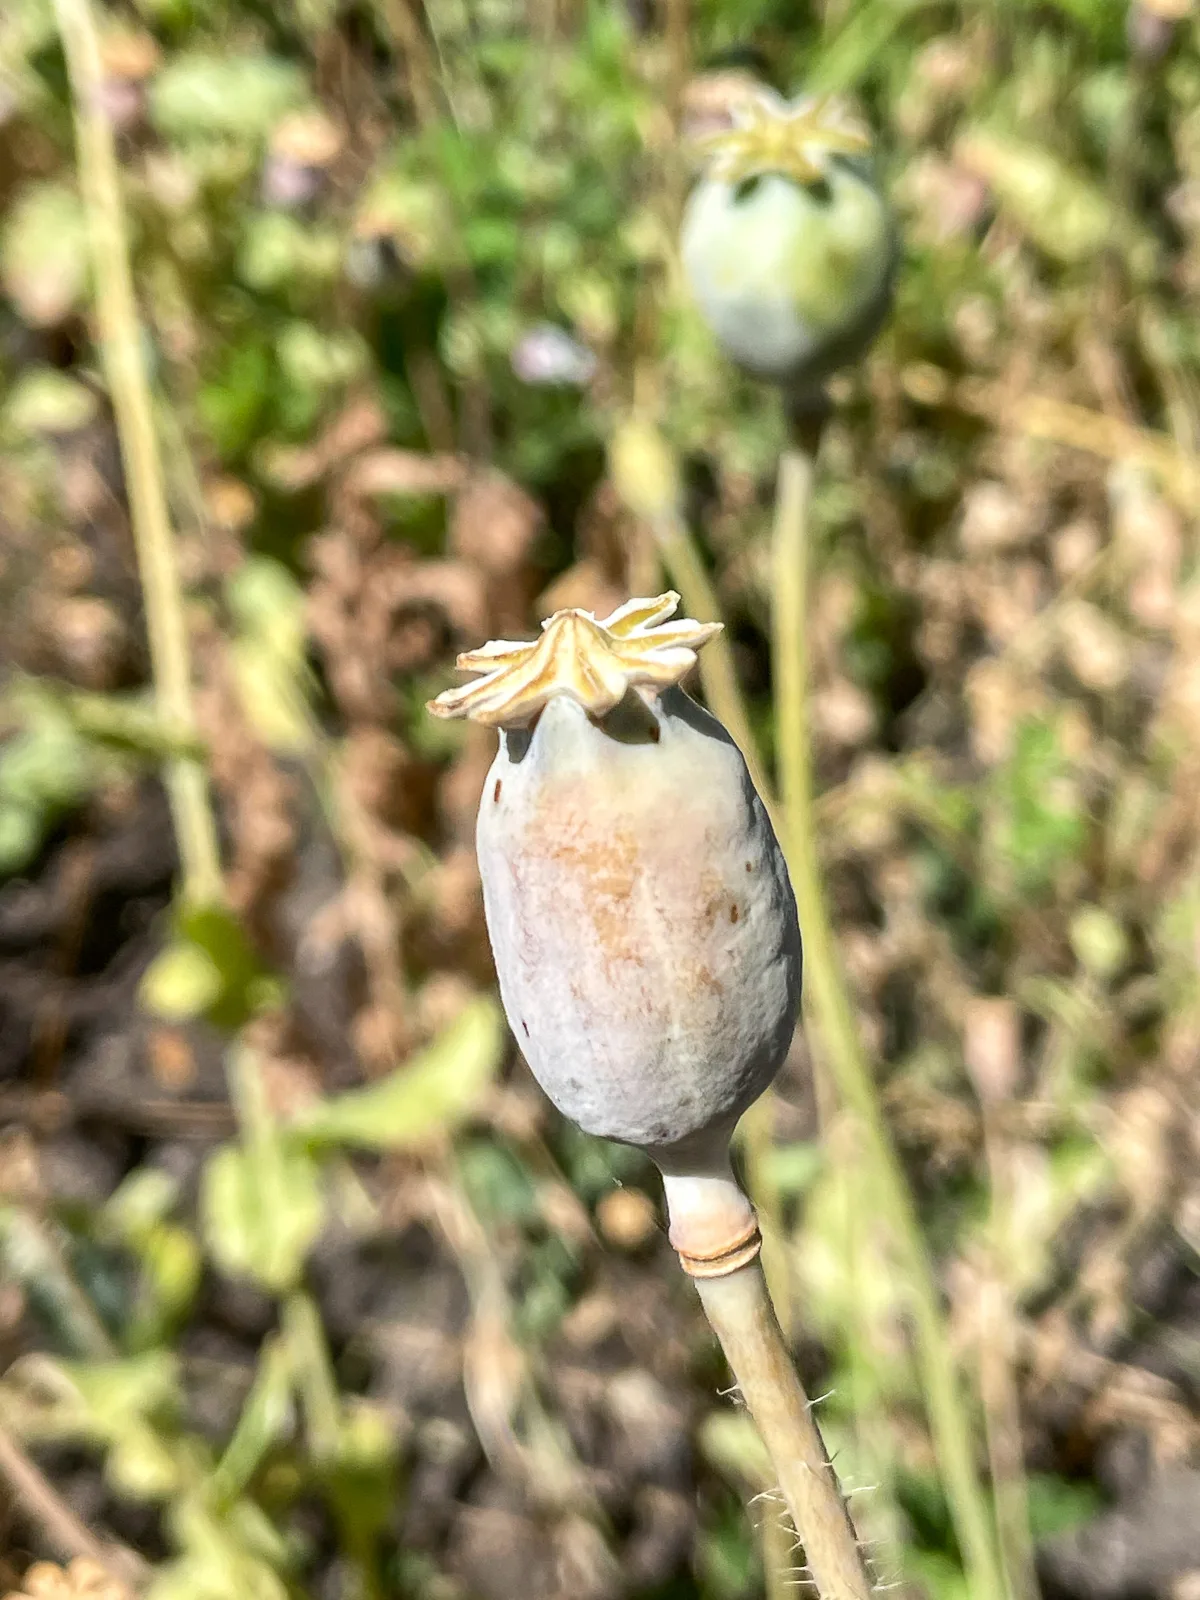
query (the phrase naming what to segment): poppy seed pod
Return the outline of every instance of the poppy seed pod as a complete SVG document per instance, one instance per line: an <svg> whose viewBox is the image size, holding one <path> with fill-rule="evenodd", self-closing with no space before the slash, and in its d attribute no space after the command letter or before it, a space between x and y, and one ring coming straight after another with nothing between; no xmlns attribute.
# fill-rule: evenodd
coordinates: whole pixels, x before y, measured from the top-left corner
<svg viewBox="0 0 1200 1600"><path fill-rule="evenodd" d="M709 161L690 196L683 217L681 247L684 269L697 304L725 353L751 376L780 385L799 397L815 392L833 372L855 358L876 334L889 304L898 248L891 212L872 179L869 137L831 101L803 99L791 104L764 89L733 107L734 127L700 141Z"/></svg>
<svg viewBox="0 0 1200 1600"><path fill-rule="evenodd" d="M435 715L470 717L500 728L501 744L484 786L476 838L486 914L507 1019L534 1073L553 1103L586 1131L645 1148L681 1189L671 1213L689 1208L692 1184L711 1178L728 1185L728 1140L737 1119L772 1081L787 1051L800 1004L801 952L795 905L779 845L741 754L722 726L677 686L718 624L666 620L679 596L631 601L601 622L581 610L556 612L535 644L493 644L459 658L459 666L486 675L432 703Z"/></svg>

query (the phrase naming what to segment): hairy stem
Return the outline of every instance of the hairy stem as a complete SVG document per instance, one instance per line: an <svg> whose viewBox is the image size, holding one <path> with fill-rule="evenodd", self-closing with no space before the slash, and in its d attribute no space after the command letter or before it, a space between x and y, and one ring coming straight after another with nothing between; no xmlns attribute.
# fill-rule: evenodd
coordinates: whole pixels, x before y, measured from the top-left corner
<svg viewBox="0 0 1200 1600"><path fill-rule="evenodd" d="M873 1587L833 1468L771 1305L759 1259L723 1276L695 1280L702 1303L767 1448L820 1600L869 1600Z"/></svg>
<svg viewBox="0 0 1200 1600"><path fill-rule="evenodd" d="M100 349L116 420L145 607L156 696L163 720L182 744L192 742L195 732L186 616L175 554L131 270L127 228L112 127L103 110L103 75L94 15L88 0L54 0L72 91L80 185L86 213ZM166 779L181 861L185 897L198 905L219 901L222 890L216 827L209 801L204 765L192 755L176 754L166 762Z"/></svg>
<svg viewBox="0 0 1200 1600"><path fill-rule="evenodd" d="M764 1443L820 1600L866 1600L872 1589L845 1502L771 1302L760 1257L761 1239L753 1206L733 1176L725 1137L714 1130L705 1149L694 1146L681 1158L661 1150L655 1157L663 1176L672 1243L686 1272L694 1278L706 1315L720 1343ZM770 1592L775 1592L781 1572L777 1529L763 1530L763 1556Z"/></svg>
<svg viewBox="0 0 1200 1600"><path fill-rule="evenodd" d="M989 1498L977 1477L973 1431L968 1404L957 1376L944 1323L935 1276L903 1170L892 1143L854 1017L823 893L817 849L806 688L809 545L807 524L816 438L787 448L780 462L774 543L773 671L775 676L783 842L805 942L806 987L840 1097L860 1121L876 1188L901 1254L916 1338L916 1351L933 1440L974 1600L1003 1600L1004 1586L995 1548Z"/></svg>

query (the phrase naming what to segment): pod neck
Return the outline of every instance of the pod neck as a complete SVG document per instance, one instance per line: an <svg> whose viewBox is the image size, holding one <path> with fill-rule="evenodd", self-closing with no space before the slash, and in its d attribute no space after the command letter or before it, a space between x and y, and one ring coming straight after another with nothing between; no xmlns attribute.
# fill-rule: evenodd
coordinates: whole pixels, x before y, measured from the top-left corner
<svg viewBox="0 0 1200 1600"><path fill-rule="evenodd" d="M723 1137L721 1145L701 1154L691 1151L686 1158L669 1152L654 1152L654 1158L662 1173L669 1220L669 1237L686 1272L697 1278L723 1277L754 1260L761 1250L762 1241L754 1208L734 1177L730 1163L727 1137Z"/></svg>

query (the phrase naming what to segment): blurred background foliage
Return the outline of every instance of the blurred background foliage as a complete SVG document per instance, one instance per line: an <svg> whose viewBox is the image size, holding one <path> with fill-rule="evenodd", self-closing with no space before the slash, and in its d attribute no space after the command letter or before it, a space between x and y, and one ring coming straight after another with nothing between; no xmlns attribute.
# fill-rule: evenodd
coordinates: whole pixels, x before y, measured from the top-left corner
<svg viewBox="0 0 1200 1600"><path fill-rule="evenodd" d="M471 838L491 736L424 717L459 648L528 631L559 604L596 609L663 587L661 538L608 460L630 417L661 430L681 478L686 516L724 611L756 734L772 750L768 549L772 476L784 429L773 402L722 362L680 286L675 239L694 133L719 121L739 74L853 96L871 121L905 241L895 312L870 356L836 381L815 499L814 699L824 866L859 1018L938 1268L1015 1600L1187 1600L1200 1592L1200 1200L1196 1089L1200 1050L1200 592L1195 579L1200 440L1200 23L1189 0L410 0L132 0L100 4L104 111L117 134L144 350L195 654L196 741L157 714L116 432L97 347L68 77L51 0L5 0L0 16L0 1462L0 1573L15 1589L34 1556L97 1555L156 1600L255 1596L727 1600L802 1588L751 1425L719 1392L727 1380L667 1244L648 1164L564 1127L536 1093L498 1019ZM801 1039L774 1095L748 1119L743 1163L769 1222L767 1261L812 1390L882 1579L927 1600L967 1596L925 1422L902 1279L854 1127ZM163 762L199 752L219 811L228 904L179 904Z"/></svg>

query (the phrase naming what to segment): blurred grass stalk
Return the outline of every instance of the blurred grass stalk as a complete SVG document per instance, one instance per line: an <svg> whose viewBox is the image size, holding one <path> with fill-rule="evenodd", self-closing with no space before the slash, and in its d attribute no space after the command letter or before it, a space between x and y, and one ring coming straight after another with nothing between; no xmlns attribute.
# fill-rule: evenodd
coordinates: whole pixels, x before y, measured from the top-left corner
<svg viewBox="0 0 1200 1600"><path fill-rule="evenodd" d="M979 1379L989 1464L993 1483L1000 1554L1011 1600L1036 1600L1039 1594L1023 1448L1019 1392L1014 1373L1017 1338L1017 1310L1013 1289L1020 1248L1015 1206L1019 1180L1013 1141L1006 1127L1004 1112L1014 1095L1020 1074L1019 1021L1015 1005L1008 999L977 999L968 1012L964 1032L964 1062L980 1103L990 1195L986 1256L978 1310Z"/></svg>
<svg viewBox="0 0 1200 1600"><path fill-rule="evenodd" d="M701 678L708 707L729 732L741 751L757 791L775 822L774 801L771 786L760 756L737 680L736 665L726 632L711 640L700 658ZM719 599L704 567L702 557L677 505L673 505L652 520L652 529L670 582L679 588L686 613L700 621L720 621L723 616Z"/></svg>
<svg viewBox="0 0 1200 1600"><path fill-rule="evenodd" d="M809 556L808 515L814 471L817 429L786 447L780 461L773 546L772 646L783 846L796 898L805 946L805 982L840 1098L860 1122L878 1201L899 1248L915 1330L917 1359L936 1453L973 1600L1005 1600L1006 1589L997 1556L990 1499L977 1476L972 1422L944 1325L935 1275L908 1187L885 1122L869 1064L862 1047L825 902L818 859L807 699L807 639Z"/></svg>
<svg viewBox="0 0 1200 1600"><path fill-rule="evenodd" d="M156 698L164 722L183 746L195 741L188 635L145 362L145 350L133 286L127 228L112 126L103 108L103 74L96 23L89 0L53 0L72 93L80 187L87 221L99 346L116 420L145 607ZM166 761L165 774L180 857L184 898L193 905L213 904L223 897L217 834L203 762L191 754L175 754Z"/></svg>
<svg viewBox="0 0 1200 1600"><path fill-rule="evenodd" d="M700 622L722 621L721 604L683 513L683 491L679 467L671 446L655 424L634 412L615 431L609 447L610 470L617 493L630 510L649 527L668 579L680 592L686 613ZM711 639L699 659L699 671L707 705L738 745L759 795L776 823L772 792L737 679L736 666L726 632Z"/></svg>

